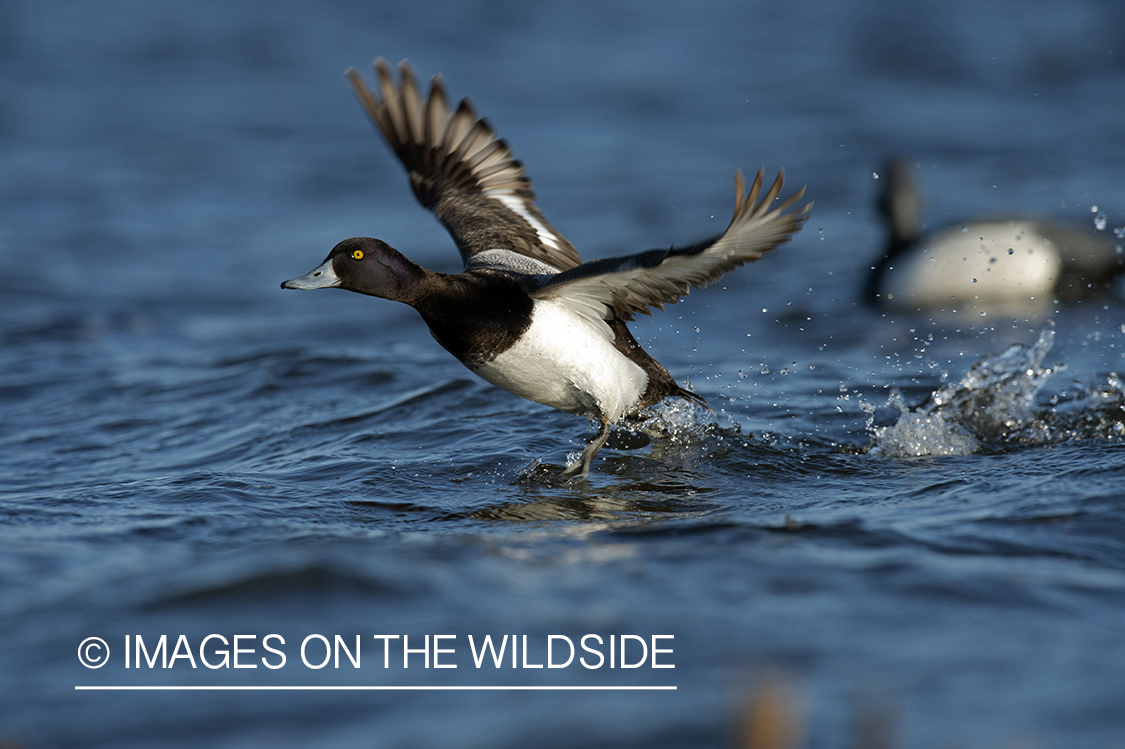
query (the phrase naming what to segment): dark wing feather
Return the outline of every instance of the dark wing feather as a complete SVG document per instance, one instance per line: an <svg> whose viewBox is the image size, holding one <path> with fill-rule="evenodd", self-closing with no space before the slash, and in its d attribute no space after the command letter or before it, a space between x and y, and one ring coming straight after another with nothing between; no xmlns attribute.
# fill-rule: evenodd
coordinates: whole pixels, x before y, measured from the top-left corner
<svg viewBox="0 0 1125 749"><path fill-rule="evenodd" d="M744 197L745 181L740 170L736 175L736 205L731 224L721 236L687 247L657 250L589 262L551 277L541 286L529 293L533 298L559 300L592 321L598 322L617 317L629 321L637 311L650 314L653 307L662 309L664 304L675 303L693 287L701 288L742 264L756 260L786 241L798 230L807 218L811 203L787 213L804 195L804 186L777 206L772 205L782 189L784 172L780 173L767 193L760 199L764 172L759 171L748 196Z"/></svg>
<svg viewBox="0 0 1125 749"><path fill-rule="evenodd" d="M476 253L491 249L508 249L565 270L581 263L575 248L545 220L535 204L531 184L520 161L515 160L507 143L498 137L489 123L478 117L471 103L465 98L451 111L444 86L438 75L431 79L429 95L423 98L411 68L405 61L398 66L402 86L396 86L393 70L382 58L374 64L380 97L375 96L355 70L346 73L370 118L408 171L413 192L422 205L433 212L451 234L465 263Z"/></svg>

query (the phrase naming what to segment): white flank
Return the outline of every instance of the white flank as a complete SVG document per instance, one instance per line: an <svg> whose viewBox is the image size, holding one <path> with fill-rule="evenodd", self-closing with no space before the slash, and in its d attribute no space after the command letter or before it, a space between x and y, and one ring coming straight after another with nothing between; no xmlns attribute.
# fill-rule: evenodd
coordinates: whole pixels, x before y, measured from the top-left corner
<svg viewBox="0 0 1125 749"><path fill-rule="evenodd" d="M472 370L487 381L524 398L564 411L595 418L600 414L613 423L630 411L643 395L649 380L644 370L617 350L603 332L557 302L540 300L535 302L531 326L515 344L491 361Z"/></svg>

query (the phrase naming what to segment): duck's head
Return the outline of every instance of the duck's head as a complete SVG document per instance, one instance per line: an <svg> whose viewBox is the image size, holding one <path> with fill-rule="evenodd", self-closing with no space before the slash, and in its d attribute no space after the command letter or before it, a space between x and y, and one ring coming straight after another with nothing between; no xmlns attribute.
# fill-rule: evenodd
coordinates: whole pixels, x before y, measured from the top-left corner
<svg viewBox="0 0 1125 749"><path fill-rule="evenodd" d="M878 209L885 216L888 232L883 252L867 277L863 292L864 300L873 304L880 303L884 277L895 263L918 239L921 229L922 196L913 175L913 169L908 161L900 157L891 157L884 164L879 173L882 188L878 200Z"/></svg>
<svg viewBox="0 0 1125 749"><path fill-rule="evenodd" d="M923 197L914 177L912 166L906 159L899 157L891 157L885 164L881 172L883 189L880 195L878 204L880 212L886 217L889 230L889 253L893 253L913 243L920 234Z"/></svg>
<svg viewBox="0 0 1125 749"><path fill-rule="evenodd" d="M413 296L413 290L426 272L385 242L373 238L357 237L344 240L335 246L322 264L307 274L281 283L283 289L304 289L338 288L397 301L409 301Z"/></svg>

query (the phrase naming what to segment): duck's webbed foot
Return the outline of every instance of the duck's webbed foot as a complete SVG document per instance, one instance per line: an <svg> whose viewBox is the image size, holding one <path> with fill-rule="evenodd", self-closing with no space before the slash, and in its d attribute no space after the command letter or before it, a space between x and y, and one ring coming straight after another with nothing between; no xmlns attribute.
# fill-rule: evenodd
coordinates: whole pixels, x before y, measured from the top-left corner
<svg viewBox="0 0 1125 749"><path fill-rule="evenodd" d="M593 439L586 447L577 461L562 472L563 477L584 477L588 474L592 460L608 439L612 427L608 422L603 420L597 433Z"/></svg>

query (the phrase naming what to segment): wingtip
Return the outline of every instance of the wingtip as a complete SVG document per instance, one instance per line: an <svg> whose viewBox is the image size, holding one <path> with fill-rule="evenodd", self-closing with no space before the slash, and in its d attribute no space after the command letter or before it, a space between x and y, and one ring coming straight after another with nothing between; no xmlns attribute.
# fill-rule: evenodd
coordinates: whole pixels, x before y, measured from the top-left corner
<svg viewBox="0 0 1125 749"><path fill-rule="evenodd" d="M393 70L387 59L380 57L374 61L373 66L376 76L377 81L390 80L393 76Z"/></svg>
<svg viewBox="0 0 1125 749"><path fill-rule="evenodd" d="M780 204L777 209L779 211L784 211L797 204L805 194L807 185L802 185L797 190ZM810 201L796 211L797 215L807 215L811 209L814 201Z"/></svg>
<svg viewBox="0 0 1125 749"><path fill-rule="evenodd" d="M408 59L402 59L397 66L401 83L404 88L408 85L416 87L417 74Z"/></svg>
<svg viewBox="0 0 1125 749"><path fill-rule="evenodd" d="M370 119L377 125L379 124L379 104L374 94L361 74L353 68L348 68L345 72L345 76L351 85L355 95L367 113Z"/></svg>

